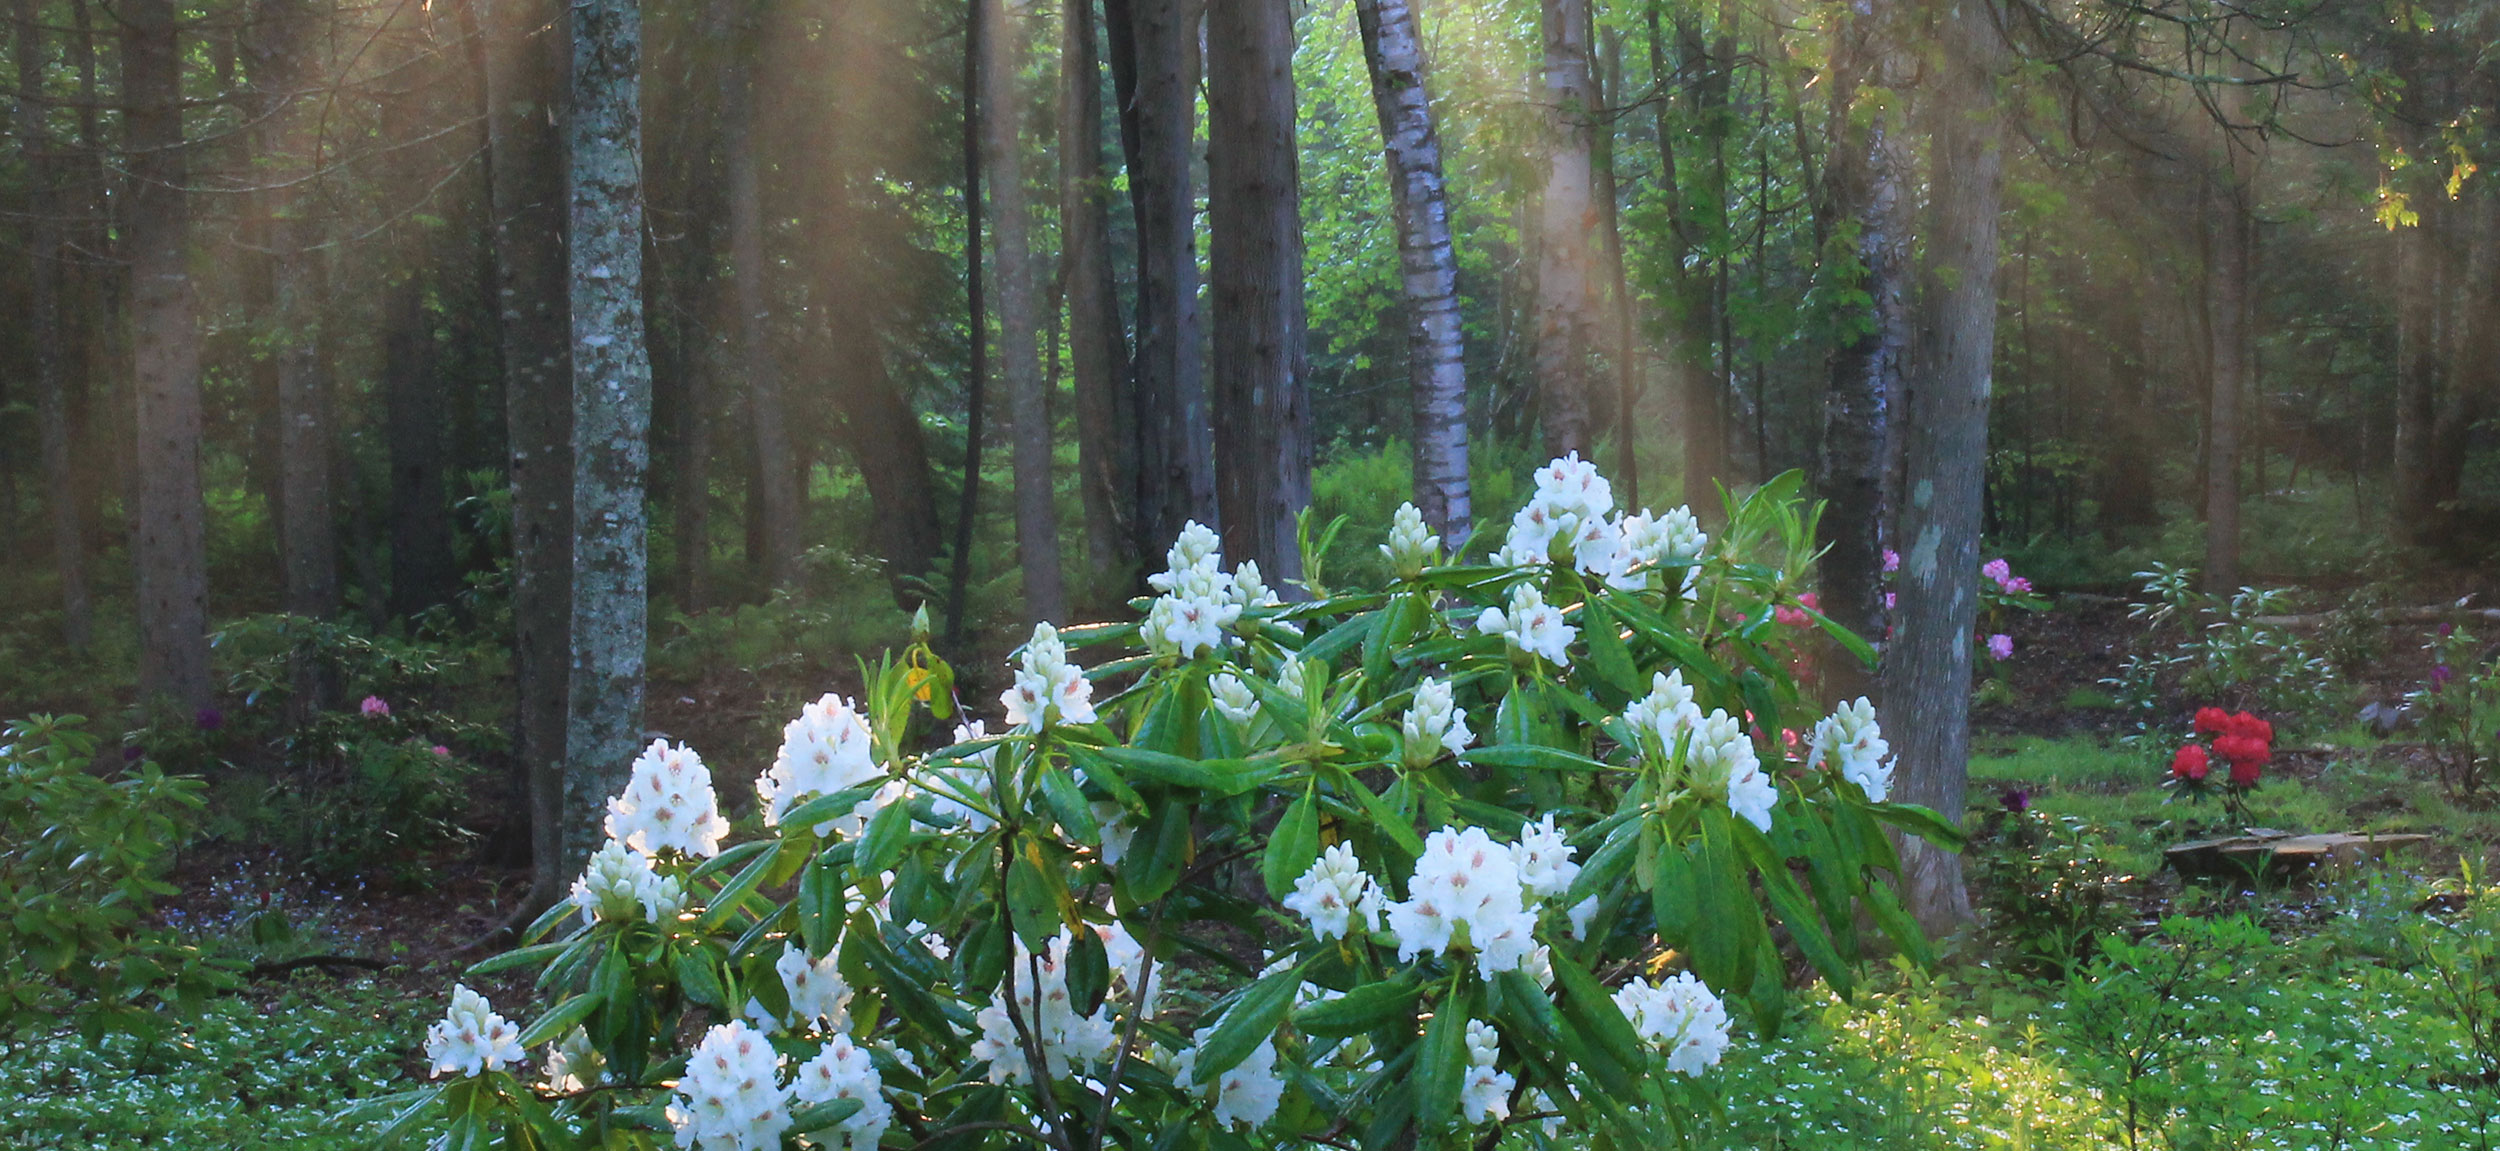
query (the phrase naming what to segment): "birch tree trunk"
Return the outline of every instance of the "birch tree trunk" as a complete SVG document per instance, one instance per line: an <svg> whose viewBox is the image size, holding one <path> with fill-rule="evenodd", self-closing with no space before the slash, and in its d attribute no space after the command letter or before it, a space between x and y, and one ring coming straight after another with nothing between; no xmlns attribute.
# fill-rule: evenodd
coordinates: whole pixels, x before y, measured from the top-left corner
<svg viewBox="0 0 2500 1151"><path fill-rule="evenodd" d="M2248 192L2236 178L2213 181L2205 214L2209 238L2206 274L2210 376L2206 461L2205 590L2227 597L2240 586L2241 436L2242 400L2247 388L2245 315L2248 263L2245 243L2248 214L2243 198Z"/></svg>
<svg viewBox="0 0 2500 1151"><path fill-rule="evenodd" d="M1227 556L1257 561L1268 580L1281 589L1301 576L1295 519L1310 500L1311 454L1303 258L1292 63L1295 41L1291 9L1280 0L1210 0L1208 14L1210 282L1213 308L1212 373L1220 509Z"/></svg>
<svg viewBox="0 0 2500 1151"><path fill-rule="evenodd" d="M136 535L134 545L140 650L139 688L141 699L191 712L209 700L204 515L200 459L202 416L198 299L187 266L190 233L177 10L170 0L131 0L119 7L129 206L123 229L131 282L131 358L135 408Z"/></svg>
<svg viewBox="0 0 2500 1151"><path fill-rule="evenodd" d="M1453 546L1473 525L1462 328L1457 296L1457 270L1440 144L1431 107L1419 24L1411 0L1356 0L1355 9L1364 44L1374 101L1380 121L1398 235L1403 291L1407 308L1407 360L1413 419L1413 496L1427 523Z"/></svg>
<svg viewBox="0 0 2500 1151"><path fill-rule="evenodd" d="M18 96L14 110L28 186L30 334L40 452L54 565L60 579L64 642L72 651L85 652L91 640L92 608L86 573L84 531L71 458L68 394L62 335L61 270L64 213L58 190L62 172L43 122L43 44L39 0L16 0L14 55Z"/></svg>
<svg viewBox="0 0 2500 1151"><path fill-rule="evenodd" d="M1897 93L1911 75L1896 41L1899 14L1894 0L1880 0L1875 7L1846 16L1832 73L1829 199L1834 216L1856 223L1856 277L1869 302L1854 335L1831 352L1816 489L1828 505L1821 521L1828 550L1817 565L1824 612L1881 649L1887 628L1882 562L1895 505L1890 482L1897 453L1897 406L1910 340L1909 299L1914 163ZM1872 693L1874 672L1835 647L1826 652L1826 681L1833 700L1844 700Z"/></svg>
<svg viewBox="0 0 2500 1151"><path fill-rule="evenodd" d="M1920 107L1935 156L1918 335L1907 399L1897 635L1884 663L1885 731L1896 732L1898 799L1927 806L1959 824L1965 808L1972 670L1990 383L1996 313L1995 277L2002 152L1993 85L2003 51L1988 8L1965 4L1938 18L1943 72ZM1941 937L1961 930L1972 918L1960 856L1914 839L1901 843L1902 881L1909 908L1929 933Z"/></svg>
<svg viewBox="0 0 2500 1151"><path fill-rule="evenodd" d="M1558 456L1568 452L1592 453L1594 448L1588 332L1594 312L1589 238L1600 225L1592 197L1592 161L1588 121L1597 103L1591 68L1588 0L1542 0L1545 166L1538 231L1537 328L1534 363L1547 452Z"/></svg>
<svg viewBox="0 0 2500 1151"><path fill-rule="evenodd" d="M645 480L651 382L643 322L639 91L640 19L638 0L586 0L573 6L569 194L574 468L572 667L564 789L565 863L576 867L600 842L604 803L621 789L641 740L647 603Z"/></svg>
<svg viewBox="0 0 2500 1151"><path fill-rule="evenodd" d="M1145 553L1157 553L1190 519L1219 527L1207 389L1201 361L1192 176L1201 4L1194 0L1129 0L1131 61L1135 76L1134 118L1136 142L1127 159L1136 208L1139 255L1136 376L1139 427L1138 522Z"/></svg>
<svg viewBox="0 0 2500 1151"><path fill-rule="evenodd" d="M1110 188L1102 166L1100 74L1093 0L1069 0L1062 23L1061 96L1059 111L1061 260L1068 301L1067 331L1074 384L1088 565L1094 574L1082 594L1088 603L1116 603L1136 580L1131 568L1141 555L1131 515L1137 481L1137 435L1126 335L1121 323L1110 249Z"/></svg>
<svg viewBox="0 0 2500 1151"><path fill-rule="evenodd" d="M1007 393L1011 427L1016 537L1027 621L1064 621L1067 616L1052 473L1052 435L1048 388L1040 360L1040 306L1031 246L1029 210L1021 163L1021 107L1016 88L1024 57L1025 32L1002 0L980 0L985 6L985 61L982 71L983 139L994 233L993 254L998 297L1000 378Z"/></svg>

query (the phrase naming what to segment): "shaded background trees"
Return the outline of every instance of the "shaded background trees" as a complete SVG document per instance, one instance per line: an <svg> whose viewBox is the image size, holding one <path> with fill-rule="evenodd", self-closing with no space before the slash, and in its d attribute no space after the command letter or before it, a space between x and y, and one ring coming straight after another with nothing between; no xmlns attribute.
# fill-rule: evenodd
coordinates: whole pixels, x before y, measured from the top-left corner
<svg viewBox="0 0 2500 1151"><path fill-rule="evenodd" d="M1895 646L1889 671L1832 666L1827 691L1883 690L1939 739L1902 748L1952 804L1971 657L1968 570L1985 547L2104 590L2150 559L2192 562L2213 582L2344 578L2390 556L2471 567L2493 544L2500 234L2488 173L2496 6L2467 0L2344 9L2156 4L1850 5L1723 0L938 3L933 0L673 0L617 9L638 31L530 0L361 8L297 0L100 9L85 0L16 0L9 25L12 131L0 169L0 388L0 504L12 663L0 692L15 709L167 699L185 716L218 700L207 634L228 621L274 610L385 634L489 636L510 665L509 786L547 823L560 763L613 760L648 727L701 721L707 675L787 684L838 678L928 602L965 646L998 643L1026 617L1117 614L1184 520L1203 520L1289 592L1298 512L1354 516L1329 562L1364 565L1390 508L1411 496L1455 547L1549 449L1594 456L1646 505L1695 504L1799 468L1828 502L1821 571L1795 574L1837 619ZM602 627L655 660L654 719L577 701L604 730L595 753L563 727L581 640ZM602 87L559 52L632 40L640 94ZM604 140L639 167L638 191L585 202L579 175ZM309 666L290 707L339 707ZM640 684L622 650L592 662Z"/></svg>

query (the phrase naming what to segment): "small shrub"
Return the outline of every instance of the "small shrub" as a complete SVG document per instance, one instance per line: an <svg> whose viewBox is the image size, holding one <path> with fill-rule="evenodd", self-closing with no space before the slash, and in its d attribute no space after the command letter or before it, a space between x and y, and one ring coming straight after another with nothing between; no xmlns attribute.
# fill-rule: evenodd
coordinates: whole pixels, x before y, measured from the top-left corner
<svg viewBox="0 0 2500 1151"><path fill-rule="evenodd" d="M1980 881L1977 892L1992 940L2005 951L2014 969L2027 974L2063 977L2095 953L2099 939L2120 927L2128 910L2124 898L2133 877L2120 874L2108 859L2108 833L2080 818L2053 815L2029 803L2027 792L2009 792L2003 807L1972 840Z"/></svg>
<svg viewBox="0 0 2500 1151"><path fill-rule="evenodd" d="M145 759L107 775L90 767L97 743L78 717L38 717L9 724L0 751L0 1033L54 1024L67 1015L89 1036L153 1025L163 1006L189 1010L226 981L196 950L147 921L155 899L174 890L162 877L202 803L197 780L170 776Z"/></svg>

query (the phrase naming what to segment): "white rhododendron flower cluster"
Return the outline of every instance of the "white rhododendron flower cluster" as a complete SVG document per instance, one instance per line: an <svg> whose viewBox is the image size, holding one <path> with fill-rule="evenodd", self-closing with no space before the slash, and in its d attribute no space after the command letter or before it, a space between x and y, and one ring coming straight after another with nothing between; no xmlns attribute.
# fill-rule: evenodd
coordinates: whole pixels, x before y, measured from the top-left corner
<svg viewBox="0 0 2500 1151"><path fill-rule="evenodd" d="M1533 936L1541 899L1566 891L1578 868L1570 861L1575 849L1561 842L1549 823L1529 825L1523 839L1534 844L1526 849L1499 844L1480 828L1445 827L1428 836L1408 888L1408 899L1384 906L1387 929L1396 937L1401 963L1420 954L1473 950L1482 978L1520 968L1538 946ZM1526 867L1534 867L1538 887L1531 888Z"/></svg>
<svg viewBox="0 0 2500 1151"><path fill-rule="evenodd" d="M1154 600L1141 627L1141 640L1152 651L1185 659L1227 644L1226 632L1238 622L1245 608L1280 603L1274 592L1266 587L1255 561L1245 561L1231 574L1222 570L1219 538L1212 529L1190 520L1167 553L1167 570L1148 577L1148 584L1161 594Z"/></svg>
<svg viewBox="0 0 2500 1151"><path fill-rule="evenodd" d="M843 1099L858 1099L862 1105L835 1128L842 1151L874 1151L893 1119L893 1107L884 1097L882 1079L869 1052L846 1034L837 1034L814 1056L797 1069L790 1097L800 1104L818 1104Z"/></svg>
<svg viewBox="0 0 2500 1151"><path fill-rule="evenodd" d="M1219 1126L1247 1125L1253 1127L1264 1125L1275 1115L1281 1103L1285 1082L1276 1070L1277 1054L1272 1036L1263 1041L1236 1065L1217 1076L1213 1116ZM1174 1077L1175 1085L1186 1091L1197 1091L1208 1085L1195 1081L1196 1056L1214 1030L1212 1026L1198 1029L1192 1036L1193 1045L1181 1055Z"/></svg>
<svg viewBox="0 0 2500 1151"><path fill-rule="evenodd" d="M664 876L654 868L650 857L612 838L600 847L572 888L572 898L587 924L602 919L624 922L638 917L655 924L674 918L685 907L684 883L675 876Z"/></svg>
<svg viewBox="0 0 2500 1151"><path fill-rule="evenodd" d="M1456 754L1467 750L1474 738L1467 724L1464 711L1455 704L1452 684L1441 679L1426 677L1414 689L1413 701L1402 719L1403 761L1411 768L1429 765L1445 753Z"/></svg>
<svg viewBox="0 0 2500 1151"><path fill-rule="evenodd" d="M474 1076L524 1061L526 1055L519 1043L520 1029L495 1012L485 997L464 985L456 985L444 1017L429 1027L424 1049L434 1077L453 1072L463 1076Z"/></svg>
<svg viewBox="0 0 2500 1151"><path fill-rule="evenodd" d="M1430 531L1419 508L1411 501L1402 504L1394 514L1386 542L1379 547L1393 574L1402 579L1410 579L1419 575L1428 567L1441 561L1441 537Z"/></svg>
<svg viewBox="0 0 2500 1151"><path fill-rule="evenodd" d="M1384 899L1375 881L1362 868L1351 847L1345 844L1330 845L1296 882L1293 892L1283 899L1283 906L1310 921L1314 935L1321 939L1343 938L1358 918L1366 932L1378 929Z"/></svg>
<svg viewBox="0 0 2500 1151"><path fill-rule="evenodd" d="M792 1125L788 1089L779 1082L779 1072L785 1061L762 1033L741 1021L712 1026L694 1050L666 1110L679 1147L702 1151L746 1151L780 1147L780 1136Z"/></svg>
<svg viewBox="0 0 2500 1151"><path fill-rule="evenodd" d="M1682 735L1698 726L1703 717L1695 701L1695 691L1684 682L1681 668L1668 672L1653 673L1651 693L1627 707L1624 718L1639 736L1656 735L1661 753L1672 753Z"/></svg>
<svg viewBox="0 0 2500 1151"><path fill-rule="evenodd" d="M1230 672L1222 672L1210 677L1208 684L1213 706L1217 713L1237 724L1248 725L1259 715L1260 707L1257 697L1241 676ZM1299 682L1290 677L1288 682Z"/></svg>
<svg viewBox="0 0 2500 1151"><path fill-rule="evenodd" d="M1718 1063L1729 1044L1730 1019L1721 1000L1691 973L1680 973L1658 984L1636 979L1614 993L1615 1004L1644 1040L1667 1051L1669 1070L1694 1077Z"/></svg>
<svg viewBox="0 0 2500 1151"><path fill-rule="evenodd" d="M1763 770L1754 743L1739 721L1716 708L1694 730L1686 761L1691 782L1703 795L1723 795L1730 810L1766 833L1770 828L1772 810L1780 797L1767 773Z"/></svg>
<svg viewBox="0 0 2500 1151"><path fill-rule="evenodd" d="M809 798L832 794L878 781L886 774L874 758L872 737L864 716L853 701L830 692L802 709L800 716L785 725L782 744L770 769L757 779L756 788L767 826L778 826L782 815ZM836 831L835 821L816 825L815 834L826 835Z"/></svg>
<svg viewBox="0 0 2500 1151"><path fill-rule="evenodd" d="M1680 670L1654 674L1650 694L1628 706L1622 717L1636 739L1656 738L1656 753L1672 757L1681 745L1688 783L1702 795L1724 798L1730 810L1767 833L1779 795L1742 723L1719 708L1703 716Z"/></svg>
<svg viewBox="0 0 2500 1151"><path fill-rule="evenodd" d="M608 836L643 854L654 855L666 849L707 858L718 854L727 825L719 813L710 773L693 749L655 739L632 764L630 778L623 793L609 801L605 829Z"/></svg>
<svg viewBox="0 0 2500 1151"><path fill-rule="evenodd" d="M1609 519L1615 505L1610 484L1591 461L1581 460L1575 452L1549 462L1536 472L1534 496L1515 514L1503 546L1491 557L1496 564L1522 568L1552 563L1561 548L1573 567L1621 591L1655 589L1659 573L1670 568L1686 569L1677 589L1691 594L1695 568L1709 542L1688 506L1657 515L1646 510Z"/></svg>
<svg viewBox="0 0 2500 1151"><path fill-rule="evenodd" d="M1566 623L1561 610L1547 603L1542 593L1531 583L1522 583L1512 588L1506 608L1486 608L1475 621L1478 631L1487 635L1501 634L1514 648L1543 658L1558 666L1567 667L1570 663L1568 646L1577 637L1578 629Z"/></svg>
<svg viewBox="0 0 2500 1151"><path fill-rule="evenodd" d="M1834 712L1816 723L1809 748L1807 764L1827 764L1839 771L1843 778L1859 785L1870 802L1884 802L1893 778L1893 765L1888 759L1890 746L1883 736L1870 701L1864 697L1839 705Z"/></svg>
<svg viewBox="0 0 2500 1151"><path fill-rule="evenodd" d="M1509 1096L1516 1086L1515 1076L1496 1068L1499 1050L1498 1033L1483 1020L1469 1019L1466 1033L1467 1063L1461 1091L1460 1106L1464 1121L1471 1126L1507 1119L1510 1114Z"/></svg>
<svg viewBox="0 0 2500 1151"><path fill-rule="evenodd" d="M839 975L836 959L831 954L812 960L803 949L785 942L784 951L776 963L776 971L784 986L789 1007L789 1019L801 1029L821 1029L837 1033L848 1031L850 1025L848 1006L853 991Z"/></svg>
<svg viewBox="0 0 2500 1151"><path fill-rule="evenodd" d="M1009 971L1015 990L1012 1011L1003 985L975 1018L982 1034L971 1045L971 1060L989 1062L989 1080L995 1084L1029 1082L1030 1066L1018 1034L1016 1017L1020 1017L1043 1055L1046 1071L1053 1079L1067 1075L1073 1067L1091 1067L1107 1058L1118 1038L1107 1002L1089 1015L1079 1015L1067 985L1067 968L1073 937L1064 928L1037 957L1018 943Z"/></svg>
<svg viewBox="0 0 2500 1151"><path fill-rule="evenodd" d="M1092 687L1081 668L1068 660L1064 642L1051 624L1037 624L1023 649L1014 683L1000 696L1008 724L1020 732L1038 732L1051 723L1082 725L1096 722L1097 716L1091 701Z"/></svg>
<svg viewBox="0 0 2500 1151"><path fill-rule="evenodd" d="M600 1082L604 1059L594 1047L585 1028L577 1026L561 1041L551 1046L544 1058L548 1089L562 1094L581 1091Z"/></svg>

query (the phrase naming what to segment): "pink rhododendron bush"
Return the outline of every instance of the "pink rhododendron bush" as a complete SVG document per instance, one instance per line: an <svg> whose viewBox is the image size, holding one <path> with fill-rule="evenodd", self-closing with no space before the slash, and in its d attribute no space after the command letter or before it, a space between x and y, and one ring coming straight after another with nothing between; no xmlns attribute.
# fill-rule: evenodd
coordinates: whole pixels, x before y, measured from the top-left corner
<svg viewBox="0 0 2500 1151"><path fill-rule="evenodd" d="M536 969L544 1003L512 1019L464 987L425 1042L433 1084L397 1101L404 1131L441 1126L452 1147L1235 1148L1477 1145L1501 1126L1616 1134L1680 1112L1729 1047L1781 1020L1794 957L1847 995L1868 924L1914 955L1924 947L1885 884L1896 863L1885 825L1951 844L1957 834L1929 811L1885 802L1892 768L1876 714L1859 700L1824 715L1790 677L1802 644L1824 632L1861 657L1865 646L1812 614L1820 632L1777 625L1812 550L1792 476L1733 506L1716 539L1689 513L1620 510L1596 468L1570 457L1548 464L1489 561L1453 563L1410 505L1390 528L1386 588L1312 587L1292 603L1195 524L1175 542L1136 623L1033 630L996 710L959 715L951 671L922 646L872 669L864 700L826 696L790 720L770 765L707 764L694 749L654 742L609 810L609 840L525 947L481 966ZM753 788L758 829L723 818L728 790Z"/></svg>

